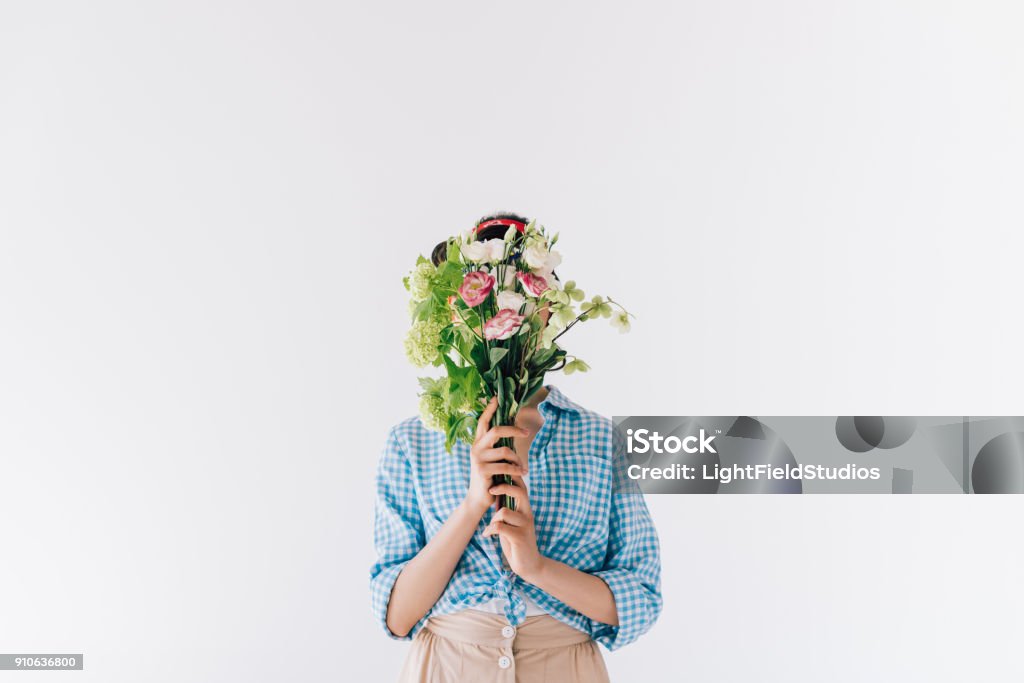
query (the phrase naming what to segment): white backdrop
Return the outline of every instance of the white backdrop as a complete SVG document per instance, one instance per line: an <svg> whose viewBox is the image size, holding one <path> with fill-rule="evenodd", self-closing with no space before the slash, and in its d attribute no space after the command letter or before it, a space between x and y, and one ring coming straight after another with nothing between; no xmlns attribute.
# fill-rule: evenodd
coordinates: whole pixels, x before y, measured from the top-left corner
<svg viewBox="0 0 1024 683"><path fill-rule="evenodd" d="M1013 1L508 3L181 2L6 2L0 5L0 652L84 652L85 672L31 674L37 679L88 681L392 681L407 647L384 637L369 611L373 470L388 427L415 411L416 371L405 363L400 344L407 321L402 277L417 255L494 208L523 212L562 234L563 276L625 302L638 318L627 337L597 323L565 339L594 371L550 380L591 409L612 414L1021 414L1021 271L1024 168L1024 9ZM648 636L606 659L616 681L1020 681L1024 624L1020 497L662 497L650 498L664 549L665 614Z"/></svg>

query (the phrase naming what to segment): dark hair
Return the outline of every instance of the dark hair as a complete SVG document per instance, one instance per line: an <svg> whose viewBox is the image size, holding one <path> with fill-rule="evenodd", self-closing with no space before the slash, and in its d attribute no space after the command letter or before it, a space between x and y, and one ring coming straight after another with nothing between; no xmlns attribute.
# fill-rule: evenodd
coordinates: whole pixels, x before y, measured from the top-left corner
<svg viewBox="0 0 1024 683"><path fill-rule="evenodd" d="M483 229L477 233L477 239L484 240L499 238L503 237L508 230L508 226L500 225L494 225ZM474 227L479 225L484 222L496 219L509 219L528 224L529 220L517 214L509 212L503 212L484 216L477 221ZM446 260L447 255L448 241L446 240L437 244L434 248L431 255L431 261L434 266L438 266Z"/></svg>

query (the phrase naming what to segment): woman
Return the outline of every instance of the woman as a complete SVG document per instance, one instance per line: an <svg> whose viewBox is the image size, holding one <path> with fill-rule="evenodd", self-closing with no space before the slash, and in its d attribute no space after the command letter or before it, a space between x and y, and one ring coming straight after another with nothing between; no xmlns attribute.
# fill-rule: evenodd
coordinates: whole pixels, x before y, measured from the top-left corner
<svg viewBox="0 0 1024 683"><path fill-rule="evenodd" d="M445 434L427 429L417 417L392 427L378 468L374 534L378 558L371 570L371 590L376 616L390 637L414 641L401 675L402 682L507 681L532 682L608 681L607 672L596 642L612 650L632 642L651 627L661 611L659 542L642 495L613 482L614 431L609 420L582 408L549 384L519 410L515 426L490 427L497 403L493 399L479 417L473 446L458 443L451 455L445 451ZM512 213L482 218L477 225L481 240L502 236L510 224L525 221ZM499 507L497 501L503 494L515 498L515 509ZM514 438L515 449L495 447L502 437ZM432 252L435 266L444 258L444 242ZM494 475L511 474L512 484L493 484Z"/></svg>

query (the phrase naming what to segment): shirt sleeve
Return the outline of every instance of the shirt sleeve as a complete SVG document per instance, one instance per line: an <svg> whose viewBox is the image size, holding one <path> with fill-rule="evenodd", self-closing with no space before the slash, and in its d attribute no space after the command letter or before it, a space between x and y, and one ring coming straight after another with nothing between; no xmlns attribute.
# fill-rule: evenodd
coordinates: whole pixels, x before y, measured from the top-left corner
<svg viewBox="0 0 1024 683"><path fill-rule="evenodd" d="M388 636L397 640L411 640L425 623L427 614L404 636L399 636L390 631L386 622L387 609L394 583L406 565L425 544L425 534L419 510L411 466L403 450L395 429L391 429L376 472L376 492L374 512L374 543L378 559L370 569L371 601L375 617Z"/></svg>
<svg viewBox="0 0 1024 683"><path fill-rule="evenodd" d="M593 573L607 583L614 597L619 623L616 627L594 621L593 638L611 651L633 642L652 627L662 611L660 546L658 536L642 493L634 481L624 476L625 464L619 439L615 437L616 445L615 482L611 496L611 508L609 520L609 545L603 569Z"/></svg>

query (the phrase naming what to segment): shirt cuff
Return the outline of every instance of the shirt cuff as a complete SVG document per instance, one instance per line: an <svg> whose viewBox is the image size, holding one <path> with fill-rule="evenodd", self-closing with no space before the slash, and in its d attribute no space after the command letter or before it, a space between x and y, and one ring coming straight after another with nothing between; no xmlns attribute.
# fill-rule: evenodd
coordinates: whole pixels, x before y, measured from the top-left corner
<svg viewBox="0 0 1024 683"><path fill-rule="evenodd" d="M594 621L593 639L605 646L610 652L635 641L652 626L660 610L656 596L652 596L644 587L630 570L619 568L593 572L609 586L614 598L619 625L614 626Z"/></svg>
<svg viewBox="0 0 1024 683"><path fill-rule="evenodd" d="M393 587L399 575L409 561L407 560L402 562L388 566L382 570L371 579L371 593L374 611L378 622L389 637L394 640L407 641L412 640L425 624L430 611L421 618L405 636L396 635L388 628L386 620L389 601Z"/></svg>

